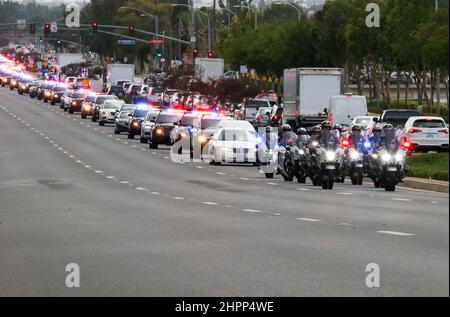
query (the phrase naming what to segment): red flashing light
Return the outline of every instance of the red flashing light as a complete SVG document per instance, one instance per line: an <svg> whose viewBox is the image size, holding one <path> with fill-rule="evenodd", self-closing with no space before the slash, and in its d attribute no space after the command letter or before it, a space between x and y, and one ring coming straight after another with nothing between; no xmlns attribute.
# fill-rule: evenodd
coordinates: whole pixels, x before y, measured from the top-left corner
<svg viewBox="0 0 450 317"><path fill-rule="evenodd" d="M341 142L341 147L345 149L349 148L351 144L350 140L346 138L341 138L340 144Z"/></svg>

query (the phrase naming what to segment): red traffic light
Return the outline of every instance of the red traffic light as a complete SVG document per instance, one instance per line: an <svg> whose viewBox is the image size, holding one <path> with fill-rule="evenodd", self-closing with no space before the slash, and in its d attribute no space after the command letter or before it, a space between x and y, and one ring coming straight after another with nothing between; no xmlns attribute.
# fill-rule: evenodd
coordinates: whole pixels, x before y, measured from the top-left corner
<svg viewBox="0 0 450 317"><path fill-rule="evenodd" d="M45 30L49 30L50 29L50 25L51 24L48 23L44 24L44 28Z"/></svg>
<svg viewBox="0 0 450 317"><path fill-rule="evenodd" d="M209 51L207 55L209 59L210 58L213 58L214 57L214 53L211 51Z"/></svg>
<svg viewBox="0 0 450 317"><path fill-rule="evenodd" d="M97 22L93 22L91 23L92 27L97 27Z"/></svg>
<svg viewBox="0 0 450 317"><path fill-rule="evenodd" d="M135 33L135 26L133 25L129 25L128 30L129 35L134 35Z"/></svg>

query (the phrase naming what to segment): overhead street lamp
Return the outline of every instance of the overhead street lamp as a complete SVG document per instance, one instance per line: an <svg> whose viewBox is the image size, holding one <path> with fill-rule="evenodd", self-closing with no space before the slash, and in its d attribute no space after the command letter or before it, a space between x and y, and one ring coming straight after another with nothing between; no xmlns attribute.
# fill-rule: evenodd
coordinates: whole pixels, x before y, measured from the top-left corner
<svg viewBox="0 0 450 317"><path fill-rule="evenodd" d="M298 21L301 21L301 13L302 11L300 7L296 4L292 2L288 1L275 1L271 3L277 5L285 5L289 6L293 8L297 11L298 17Z"/></svg>

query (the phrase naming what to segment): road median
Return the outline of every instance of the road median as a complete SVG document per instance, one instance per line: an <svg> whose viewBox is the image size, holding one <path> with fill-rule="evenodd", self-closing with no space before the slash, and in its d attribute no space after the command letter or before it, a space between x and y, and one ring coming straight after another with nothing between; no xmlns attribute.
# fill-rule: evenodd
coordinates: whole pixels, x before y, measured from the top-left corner
<svg viewBox="0 0 450 317"><path fill-rule="evenodd" d="M429 179L417 178L412 177L409 177L405 178L404 183L400 186L416 189L445 193L449 193L449 182L447 181L441 181Z"/></svg>

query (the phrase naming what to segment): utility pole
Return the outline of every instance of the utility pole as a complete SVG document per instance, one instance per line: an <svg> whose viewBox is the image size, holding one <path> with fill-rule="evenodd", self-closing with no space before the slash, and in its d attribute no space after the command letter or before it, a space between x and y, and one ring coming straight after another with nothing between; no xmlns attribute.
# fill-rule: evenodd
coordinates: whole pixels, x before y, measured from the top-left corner
<svg viewBox="0 0 450 317"><path fill-rule="evenodd" d="M216 0L214 0L213 3L213 18L212 25L213 23L212 30L212 44L209 45L211 46L209 49L209 51L214 50L214 43L215 43L217 39L216 32L217 23L216 14Z"/></svg>
<svg viewBox="0 0 450 317"><path fill-rule="evenodd" d="M437 98L436 104L437 110L437 114L440 115L441 111L440 92L440 82L441 84L440 75L440 70L438 66L436 73L436 84L437 88L436 93L436 100ZM435 10L437 14L439 10L439 0L435 0ZM448 104L448 101L447 102Z"/></svg>

